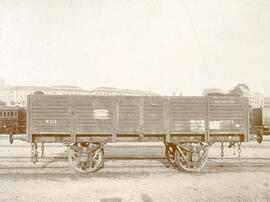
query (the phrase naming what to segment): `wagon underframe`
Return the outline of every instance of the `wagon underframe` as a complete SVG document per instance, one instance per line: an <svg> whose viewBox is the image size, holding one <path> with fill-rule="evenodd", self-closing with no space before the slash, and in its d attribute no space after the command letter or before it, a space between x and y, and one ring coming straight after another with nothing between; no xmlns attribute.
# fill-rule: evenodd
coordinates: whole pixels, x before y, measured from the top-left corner
<svg viewBox="0 0 270 202"><path fill-rule="evenodd" d="M218 142L223 144L225 142L233 143L244 142L244 135L238 134L227 134L222 136L218 135L208 135L208 142L205 142L205 138L206 134L198 134L195 136L191 134L171 135L168 142L165 134L144 136L140 135L117 135L116 139L111 137L109 134L95 135L93 134L89 135L85 134L81 135L76 135L76 141L72 140L71 135L53 135L55 136L49 135L33 135L32 140L32 161L37 163L38 159L37 144L40 143L44 146L44 143L65 143L69 148L69 161L72 168L79 172L94 172L104 166L103 160L104 154L103 146L107 143L118 142L163 142L165 146L165 155L172 166L176 167L179 169L187 171L200 171L206 163L208 157L207 155L209 147L213 144Z"/></svg>

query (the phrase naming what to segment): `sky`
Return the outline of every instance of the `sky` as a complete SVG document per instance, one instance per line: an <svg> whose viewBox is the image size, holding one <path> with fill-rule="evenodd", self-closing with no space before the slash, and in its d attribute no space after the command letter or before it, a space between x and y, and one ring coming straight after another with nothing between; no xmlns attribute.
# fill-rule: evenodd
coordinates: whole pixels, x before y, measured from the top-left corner
<svg viewBox="0 0 270 202"><path fill-rule="evenodd" d="M246 83L252 91L262 92L265 96L270 96L270 0L124 0L59 0L55 1L47 0L40 1L32 0L0 0L0 77L4 78L10 85L34 85L38 86L73 85L89 90L102 86L125 88L152 91L165 95L179 94L186 95L202 95L203 89L216 87L225 90L231 89L239 83Z"/></svg>

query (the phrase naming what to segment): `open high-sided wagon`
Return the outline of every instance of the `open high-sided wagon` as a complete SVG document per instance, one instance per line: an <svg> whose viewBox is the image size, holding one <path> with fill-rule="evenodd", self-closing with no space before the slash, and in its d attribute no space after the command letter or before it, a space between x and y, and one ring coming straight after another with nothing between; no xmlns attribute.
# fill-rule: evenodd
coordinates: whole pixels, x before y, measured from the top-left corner
<svg viewBox="0 0 270 202"><path fill-rule="evenodd" d="M40 95L28 95L27 118L27 141L31 143L32 147L32 159L35 163L37 159L37 143L64 143L69 146L69 157L70 165L76 170L80 172L93 172L97 170L102 166L104 153L103 148L104 144L111 142L164 142L166 156L170 162L187 171L198 171L204 166L207 160L207 151L210 145L216 142L222 142L239 143L247 141L249 132L248 115L249 108L247 98L241 97L217 96L206 97L202 96L192 97L181 96L167 97L135 97L113 96L74 96Z"/></svg>
<svg viewBox="0 0 270 202"><path fill-rule="evenodd" d="M264 99L264 103L263 107L253 109L250 113L250 132L257 135L257 139L258 143L261 143L263 140L263 136L266 135L270 135L270 97L265 97Z"/></svg>

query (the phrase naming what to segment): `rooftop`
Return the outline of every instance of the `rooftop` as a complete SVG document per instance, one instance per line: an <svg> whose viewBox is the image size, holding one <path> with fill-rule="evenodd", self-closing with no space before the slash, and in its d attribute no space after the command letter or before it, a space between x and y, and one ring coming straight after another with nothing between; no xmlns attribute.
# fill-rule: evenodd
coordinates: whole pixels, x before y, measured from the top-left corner
<svg viewBox="0 0 270 202"><path fill-rule="evenodd" d="M96 88L90 92L102 91L117 92L122 92L137 93L141 93L154 95L158 96L161 95L150 91L137 90L131 89L116 88L114 87L98 87L100 88Z"/></svg>
<svg viewBox="0 0 270 202"><path fill-rule="evenodd" d="M76 86L53 86L49 87L43 86L6 86L1 88L3 90L21 90L38 91L61 91L65 90L72 91L79 91L90 92L88 91Z"/></svg>

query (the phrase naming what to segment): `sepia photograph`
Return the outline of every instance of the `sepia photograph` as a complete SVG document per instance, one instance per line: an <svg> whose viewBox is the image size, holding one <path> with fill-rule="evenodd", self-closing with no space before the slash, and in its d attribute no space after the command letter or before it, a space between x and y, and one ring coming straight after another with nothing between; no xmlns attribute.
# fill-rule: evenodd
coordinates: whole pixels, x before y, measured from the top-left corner
<svg viewBox="0 0 270 202"><path fill-rule="evenodd" d="M270 202L270 0L56 0L0 0L0 202L93 202L243 202Z"/></svg>

